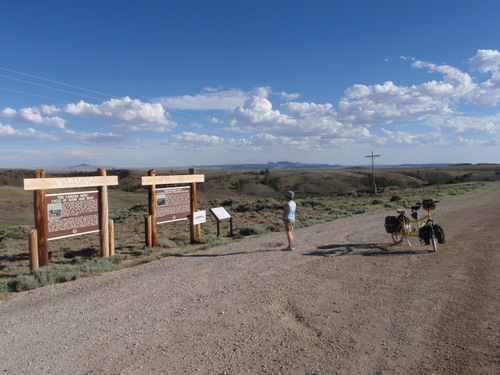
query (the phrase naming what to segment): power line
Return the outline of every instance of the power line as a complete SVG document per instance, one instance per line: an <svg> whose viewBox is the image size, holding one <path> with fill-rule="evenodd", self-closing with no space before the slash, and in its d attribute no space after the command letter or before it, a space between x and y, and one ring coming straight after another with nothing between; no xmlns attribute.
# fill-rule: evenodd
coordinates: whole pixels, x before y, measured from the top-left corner
<svg viewBox="0 0 500 375"><path fill-rule="evenodd" d="M32 78L59 85L100 95L111 98L120 99L120 97L113 95L93 90L88 89L73 85L49 79L26 73L3 67L0 67L0 70ZM24 83L49 89L61 92L101 101L104 99L97 97L59 88L14 77L2 74L0 74L0 77ZM165 109L167 113L174 114L178 117L193 121L192 119L206 121L208 120L204 117L172 109ZM18 93L62 102L67 102L64 100L58 99L50 97L4 87L0 87L0 89Z"/></svg>
<svg viewBox="0 0 500 375"><path fill-rule="evenodd" d="M29 74L2 67L0 67L0 70L2 70L21 75L41 80L48 82L81 90L109 97L118 98L118 97L110 94L104 93L97 91L88 89L73 85L41 77ZM16 78L12 78L10 79L14 79Z"/></svg>
<svg viewBox="0 0 500 375"><path fill-rule="evenodd" d="M21 94L33 96L42 98L47 99L58 101L64 103L68 102L67 101L60 99L55 98L41 95L35 94L30 93L18 90L8 88L0 86L0 89Z"/></svg>
<svg viewBox="0 0 500 375"><path fill-rule="evenodd" d="M0 77L1 77L21 82L41 87L48 88L53 90L62 92L76 95L84 97L98 100L102 100L102 98L99 98L75 92L54 87L49 86L38 83L28 81L17 78L11 77L1 74L0 73ZM86 90L90 92L92 91L90 90Z"/></svg>

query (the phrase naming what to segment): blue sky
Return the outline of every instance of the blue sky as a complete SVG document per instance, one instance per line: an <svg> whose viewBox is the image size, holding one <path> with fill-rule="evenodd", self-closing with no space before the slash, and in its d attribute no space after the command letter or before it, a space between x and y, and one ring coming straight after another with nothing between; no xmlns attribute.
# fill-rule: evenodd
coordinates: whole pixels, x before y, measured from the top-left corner
<svg viewBox="0 0 500 375"><path fill-rule="evenodd" d="M86 163L102 166L151 168L202 165L287 161L366 166L370 152L382 155L375 162L382 164L425 163L500 163L500 1L458 1L454 0L250 1L237 0L185 1L74 1L1 1L0 7L0 168L38 168Z"/></svg>

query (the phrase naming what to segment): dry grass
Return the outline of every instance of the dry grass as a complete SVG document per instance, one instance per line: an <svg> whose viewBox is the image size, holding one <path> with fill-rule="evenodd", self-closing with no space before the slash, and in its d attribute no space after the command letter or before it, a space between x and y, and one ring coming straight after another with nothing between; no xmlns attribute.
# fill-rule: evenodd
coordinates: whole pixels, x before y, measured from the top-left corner
<svg viewBox="0 0 500 375"><path fill-rule="evenodd" d="M119 175L120 187L109 189L110 217L115 221L115 243L116 255L105 264L110 269L114 269L152 261L166 256L213 247L249 235L258 235L271 231L282 231L281 214L284 203L283 192L290 189L295 191L298 208L297 227L308 226L342 217L418 201L425 198L465 193L485 185L478 181L495 181L500 179L500 166L467 166L439 168L414 168L378 169L376 173L380 193L375 198L371 193L371 179L370 170L358 168L349 169L307 170L216 170L196 171L205 175L205 182L198 184L198 209L207 210L207 222L202 225L202 240L196 244L190 243L189 224L185 221L163 224L159 226L159 248L145 248L144 219L147 214L147 190L140 185L140 177L146 175L146 171L108 171L108 175L115 174ZM22 189L23 179L32 177L31 171L15 170L1 170L0 175L0 227L0 280L4 290L22 290L41 285L41 281L58 282L82 276L86 267L89 274L101 272L89 266L96 263L101 270L103 264L99 258L99 234L90 234L49 242L51 266L36 275L29 275L28 232L34 227L33 193ZM229 239L229 220L223 221L221 226L222 238L217 238L216 220L209 214L209 208L224 206L233 217L234 237ZM178 171L157 171L157 175L182 174ZM51 276L55 272L57 277Z"/></svg>

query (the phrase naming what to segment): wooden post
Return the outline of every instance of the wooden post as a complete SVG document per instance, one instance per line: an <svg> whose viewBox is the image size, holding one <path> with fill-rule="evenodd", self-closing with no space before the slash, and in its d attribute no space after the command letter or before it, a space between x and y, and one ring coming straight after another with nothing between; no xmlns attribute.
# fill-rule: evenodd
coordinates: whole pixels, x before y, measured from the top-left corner
<svg viewBox="0 0 500 375"><path fill-rule="evenodd" d="M98 186L98 194L99 198L98 207L99 216L100 250L100 256L105 258L109 257L109 224L108 201L107 186ZM106 176L106 171L99 168L97 171L99 176Z"/></svg>
<svg viewBox="0 0 500 375"><path fill-rule="evenodd" d="M195 242L199 240L201 236L200 224L194 225L194 213L197 212L197 202L196 183L191 183L190 196L190 206L191 204L190 213L191 213L190 218L190 226L191 242ZM189 175L195 175L196 173L195 168L189 168Z"/></svg>
<svg viewBox="0 0 500 375"><path fill-rule="evenodd" d="M37 238L37 242L39 266L49 266L48 235L48 217L46 201L46 190L44 189L34 190L34 192L35 219ZM36 178L45 178L45 171L42 169L34 172Z"/></svg>
<svg viewBox="0 0 500 375"><path fill-rule="evenodd" d="M150 234L146 233L146 242L147 246L152 247L158 247L158 236L157 213L156 190L156 185L149 185L148 191L149 205L149 213L151 222L149 224L149 229L151 232ZM155 176L157 172L153 169L148 171L148 176ZM148 246L148 238L150 238L150 243Z"/></svg>
<svg viewBox="0 0 500 375"><path fill-rule="evenodd" d="M30 272L39 268L38 248L37 241L37 231L32 229L29 233L29 248L30 268Z"/></svg>
<svg viewBox="0 0 500 375"><path fill-rule="evenodd" d="M145 219L145 242L147 247L152 247L152 239L151 220L151 215L147 215Z"/></svg>
<svg viewBox="0 0 500 375"><path fill-rule="evenodd" d="M377 189L375 177L374 172L374 158L381 156L379 155L374 155L373 151L371 151L371 155L366 156L364 156L372 159L372 168L371 166L372 172L372 177L373 191L374 195L377 195Z"/></svg>
<svg viewBox="0 0 500 375"><path fill-rule="evenodd" d="M111 219L109 219L109 255L112 256L115 254L114 241L114 221Z"/></svg>

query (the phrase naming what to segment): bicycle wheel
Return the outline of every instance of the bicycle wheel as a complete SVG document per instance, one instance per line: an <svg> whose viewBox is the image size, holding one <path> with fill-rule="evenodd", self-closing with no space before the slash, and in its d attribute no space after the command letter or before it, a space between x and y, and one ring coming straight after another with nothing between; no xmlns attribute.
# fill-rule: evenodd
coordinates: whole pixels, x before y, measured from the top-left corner
<svg viewBox="0 0 500 375"><path fill-rule="evenodd" d="M405 226L401 225L396 229L396 231L392 233L392 239L395 244L400 244L403 240L405 237L404 227Z"/></svg>
<svg viewBox="0 0 500 375"><path fill-rule="evenodd" d="M434 253L435 252L437 251L437 244L438 242L433 228L430 228L430 241L432 245Z"/></svg>

